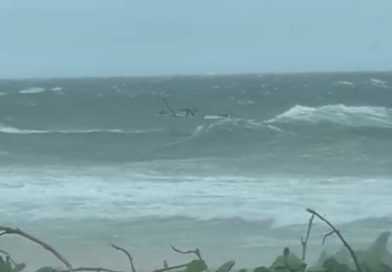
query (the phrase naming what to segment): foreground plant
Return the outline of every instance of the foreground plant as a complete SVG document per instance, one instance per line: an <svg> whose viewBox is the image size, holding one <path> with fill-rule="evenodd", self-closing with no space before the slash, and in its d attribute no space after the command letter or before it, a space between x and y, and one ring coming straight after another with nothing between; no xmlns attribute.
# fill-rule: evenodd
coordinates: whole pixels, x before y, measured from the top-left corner
<svg viewBox="0 0 392 272"><path fill-rule="evenodd" d="M355 252L339 231L334 225L314 210L306 209L311 215L309 220L305 238L301 237L301 243L302 253L301 258L290 252L289 248L285 248L282 255L277 257L270 267L262 266L254 269L254 272L353 272L350 268L349 262L343 260L339 257L348 251L354 263L357 272L392 272L392 255L387 251L386 247L390 232L385 232L380 235L370 249L366 251L357 251ZM324 252L320 258L316 269L309 268L305 262L306 257L307 245L311 232L313 222L316 217L328 225L333 230L325 235L324 234L323 242L331 235L336 234L347 251L342 251L336 255L329 256ZM35 272L76 272L80 271L101 272L123 272L101 267L80 267L74 268L68 260L55 249L47 243L17 228L0 226L0 236L7 235L17 235L34 242L53 254L67 268L60 271L46 265ZM164 272L168 271L189 272L210 272L208 265L203 258L199 249L189 250L181 250L171 245L172 250L180 254L194 255L196 258L186 263L172 266L169 266L165 259L163 267L152 272ZM20 272L27 266L23 263L16 263L7 251L0 249L0 272ZM121 252L126 255L130 265L130 272L137 272L133 262L134 258L129 251L115 244L109 244L112 248ZM235 266L235 261L229 261L219 267L215 272L228 272ZM247 272L247 269L241 269L240 272ZM385 263L385 259L389 260Z"/></svg>

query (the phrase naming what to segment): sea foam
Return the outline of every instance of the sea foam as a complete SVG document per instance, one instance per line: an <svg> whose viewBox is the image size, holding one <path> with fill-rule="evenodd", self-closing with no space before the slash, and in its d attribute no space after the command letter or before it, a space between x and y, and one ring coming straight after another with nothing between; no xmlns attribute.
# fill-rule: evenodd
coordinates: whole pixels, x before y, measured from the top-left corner
<svg viewBox="0 0 392 272"><path fill-rule="evenodd" d="M304 210L309 207L319 210L333 218L335 223L344 223L362 219L387 216L392 215L388 207L392 205L392 189L388 180L381 177L366 178L350 177L306 177L267 175L256 176L236 175L183 175L153 172L145 173L130 165L126 167L108 167L101 169L91 168L59 169L46 167L36 168L2 169L0 173L2 189L0 195L3 203L0 210L4 220L22 219L27 221L60 219L67 220L97 219L112 220L136 220L147 217L156 218L186 217L201 220L226 219L238 218L249 221L257 221L274 220L274 226L286 226L306 222L308 216ZM358 197L367 195L358 202Z"/></svg>
<svg viewBox="0 0 392 272"><path fill-rule="evenodd" d="M31 87L33 88L24 89L19 91L20 94L32 94L41 93L45 91L45 88L39 87Z"/></svg>
<svg viewBox="0 0 392 272"><path fill-rule="evenodd" d="M267 121L267 123L286 123L305 122L314 124L322 122L329 122L352 127L375 127L392 128L392 109L390 108L370 106L348 106L341 104L335 105L326 105L319 107L313 107L297 105L286 111Z"/></svg>

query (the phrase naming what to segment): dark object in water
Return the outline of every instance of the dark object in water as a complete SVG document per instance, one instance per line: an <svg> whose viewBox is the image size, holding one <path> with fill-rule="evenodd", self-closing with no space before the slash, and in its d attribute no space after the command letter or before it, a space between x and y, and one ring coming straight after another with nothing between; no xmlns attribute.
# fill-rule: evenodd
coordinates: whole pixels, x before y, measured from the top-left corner
<svg viewBox="0 0 392 272"><path fill-rule="evenodd" d="M195 117L197 112L197 110L196 108L190 109L192 108L183 108L178 111L173 108L168 102L167 99L163 98L162 99L162 100L167 108L171 114L172 117L183 118ZM165 111L160 111L159 114L162 115L170 115Z"/></svg>
<svg viewBox="0 0 392 272"><path fill-rule="evenodd" d="M196 115L197 109L184 108L179 110L181 111L179 112L182 112L186 115L183 117L194 117Z"/></svg>

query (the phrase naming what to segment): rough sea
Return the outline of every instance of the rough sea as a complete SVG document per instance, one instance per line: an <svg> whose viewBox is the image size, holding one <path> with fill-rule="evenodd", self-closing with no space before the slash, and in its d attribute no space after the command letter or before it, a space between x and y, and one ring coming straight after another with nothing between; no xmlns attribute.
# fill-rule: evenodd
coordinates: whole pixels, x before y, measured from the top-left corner
<svg viewBox="0 0 392 272"><path fill-rule="evenodd" d="M86 261L104 266L106 258L117 258L118 254L108 247L108 242L114 242L130 249L135 254L135 263L144 267L161 267L165 258L171 265L189 258L171 253L170 244L185 249L199 247L207 260L215 264L235 258L240 266L269 264L285 245L300 253L300 236L305 234L309 215L304 209L313 208L338 225L355 246L366 246L382 231L391 229L392 215L392 73L305 73L281 75L213 75L161 77L0 80L0 224L20 227L58 247L77 264L86 265ZM22 256L30 244L20 239L3 238L0 246ZM309 246L319 247L323 236L329 230L320 224L312 234ZM39 261L49 254L37 249L30 262ZM340 242L331 237L328 244L335 246Z"/></svg>

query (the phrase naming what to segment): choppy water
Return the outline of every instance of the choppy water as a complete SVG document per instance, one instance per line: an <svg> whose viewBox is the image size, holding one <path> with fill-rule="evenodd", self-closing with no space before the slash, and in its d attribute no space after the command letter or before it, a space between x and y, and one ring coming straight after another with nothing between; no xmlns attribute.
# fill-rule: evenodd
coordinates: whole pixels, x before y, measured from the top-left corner
<svg viewBox="0 0 392 272"><path fill-rule="evenodd" d="M392 197L392 73L347 73L333 74L253 75L136 78L62 79L32 80L0 80L0 195L1 201L0 212L3 223L32 225L53 220L101 222L100 229L105 229L103 222L149 222L153 220L180 222L185 219L197 222L238 222L243 227L252 222L266 228L288 227L306 223L307 215L303 210L307 207L318 209L338 223L352 223L362 220L377 219L381 227L392 219ZM185 109L197 110L194 116L185 117ZM243 245L255 243L250 237L242 240Z"/></svg>

